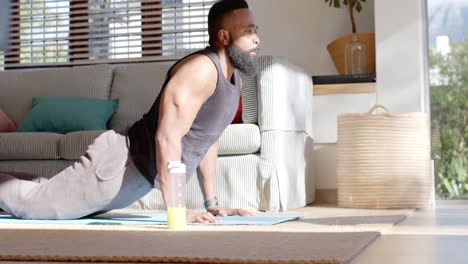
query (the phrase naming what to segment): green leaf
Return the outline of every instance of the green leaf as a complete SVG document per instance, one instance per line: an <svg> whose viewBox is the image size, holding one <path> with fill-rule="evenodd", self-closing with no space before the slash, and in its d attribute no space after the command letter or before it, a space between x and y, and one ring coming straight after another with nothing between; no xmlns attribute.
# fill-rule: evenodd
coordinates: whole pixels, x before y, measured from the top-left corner
<svg viewBox="0 0 468 264"><path fill-rule="evenodd" d="M443 184L446 189L449 193L451 197L453 197L455 193L450 183L447 178L443 178Z"/></svg>
<svg viewBox="0 0 468 264"><path fill-rule="evenodd" d="M356 10L358 13L362 11L362 6L360 2L358 1L356 4Z"/></svg>
<svg viewBox="0 0 468 264"><path fill-rule="evenodd" d="M460 195L460 192L457 184L455 180L452 180L451 183L454 193L456 197Z"/></svg>
<svg viewBox="0 0 468 264"><path fill-rule="evenodd" d="M340 0L334 0L334 7L337 8L341 8L341 5Z"/></svg>

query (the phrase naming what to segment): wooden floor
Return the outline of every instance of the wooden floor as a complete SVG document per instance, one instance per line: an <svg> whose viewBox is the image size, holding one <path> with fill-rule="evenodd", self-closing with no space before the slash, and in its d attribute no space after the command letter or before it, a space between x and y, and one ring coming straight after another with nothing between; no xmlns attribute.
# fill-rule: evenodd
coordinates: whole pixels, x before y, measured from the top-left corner
<svg viewBox="0 0 468 264"><path fill-rule="evenodd" d="M377 239L370 247L354 260L351 264L394 264L398 263L425 264L468 264L468 201L459 201L445 202L437 202L435 210L424 210L416 211L400 224L384 231L384 234Z"/></svg>

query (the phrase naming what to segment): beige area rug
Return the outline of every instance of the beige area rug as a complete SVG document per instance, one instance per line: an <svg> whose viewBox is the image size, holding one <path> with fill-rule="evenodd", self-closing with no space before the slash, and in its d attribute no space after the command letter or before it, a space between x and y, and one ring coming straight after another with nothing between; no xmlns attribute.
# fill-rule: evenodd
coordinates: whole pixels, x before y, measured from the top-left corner
<svg viewBox="0 0 468 264"><path fill-rule="evenodd" d="M137 262L156 263L310 263L314 264L331 263L348 263L379 236L378 232L345 232L341 233L289 232L278 232L186 231L149 231L145 232L135 231L74 230L4 229L0 231L0 261L9 261L108 262L122 262L133 263Z"/></svg>
<svg viewBox="0 0 468 264"><path fill-rule="evenodd" d="M322 225L333 226L333 225L340 226L347 226L352 225L350 226L361 225L372 225L379 224L377 225L388 224L395 225L401 222L406 219L406 215L389 215L385 216L363 216L341 217L330 217L322 218L302 219L297 221L307 223L318 225Z"/></svg>
<svg viewBox="0 0 468 264"><path fill-rule="evenodd" d="M189 226L187 231L168 231L163 225L133 226L97 225L0 225L0 261L80 262L161 263L310 263L314 264L331 263L348 263L358 255L378 237L380 232L403 220L405 215L359 216L345 217L307 217L303 219L270 226Z"/></svg>

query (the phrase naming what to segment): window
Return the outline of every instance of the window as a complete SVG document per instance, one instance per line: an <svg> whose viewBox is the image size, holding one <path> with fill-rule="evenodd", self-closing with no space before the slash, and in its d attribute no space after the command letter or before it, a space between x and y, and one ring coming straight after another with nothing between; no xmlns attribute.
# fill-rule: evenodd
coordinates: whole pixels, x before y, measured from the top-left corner
<svg viewBox="0 0 468 264"><path fill-rule="evenodd" d="M69 5L68 1L56 1L46 0L42 1L22 0L17 7L20 12L16 12L19 17L19 33L14 33L10 37L19 42L19 51L8 54L15 58L19 57L20 64L33 64L56 63L67 62L68 48L68 30L69 20L68 13ZM12 29L17 29L18 23L15 23ZM17 22L14 15L12 21ZM18 45L18 42L13 43Z"/></svg>
<svg viewBox="0 0 468 264"><path fill-rule="evenodd" d="M0 53L0 66L6 69L83 64L106 63L137 61L175 60L196 50L203 48L208 44L207 17L209 9L216 1L202 0L12 0L11 8L10 35L10 45L4 56Z"/></svg>
<svg viewBox="0 0 468 264"><path fill-rule="evenodd" d="M92 59L90 60L105 59L117 59L141 57L142 50L141 11L141 3L121 0L89 0L89 38L88 36L89 54L77 57L77 59L83 60Z"/></svg>
<svg viewBox="0 0 468 264"><path fill-rule="evenodd" d="M468 77L467 57L468 51L467 31L468 21L468 0L428 0L428 9L430 61L431 116L432 144L432 156L435 163L436 193L439 199L468 199Z"/></svg>
<svg viewBox="0 0 468 264"><path fill-rule="evenodd" d="M196 7L190 5L198 0L163 0L163 33L163 56L181 56L189 54L194 50L204 48L208 43L208 35L206 30L208 11L210 10L202 6ZM181 5L181 3L186 3L186 5Z"/></svg>

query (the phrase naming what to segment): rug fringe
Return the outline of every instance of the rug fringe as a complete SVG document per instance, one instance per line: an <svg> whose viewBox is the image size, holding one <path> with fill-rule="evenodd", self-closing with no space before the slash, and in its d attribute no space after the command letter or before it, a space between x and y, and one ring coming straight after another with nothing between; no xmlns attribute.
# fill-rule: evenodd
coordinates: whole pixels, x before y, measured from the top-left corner
<svg viewBox="0 0 468 264"><path fill-rule="evenodd" d="M211 264L340 264L340 262L336 260L278 260L252 259L254 260L242 259L216 258L201 258L197 257L193 258L181 257L139 257L95 256L52 256L30 255L0 255L0 261L24 261L47 262L102 262L125 263L181 263L200 264L204 263Z"/></svg>

